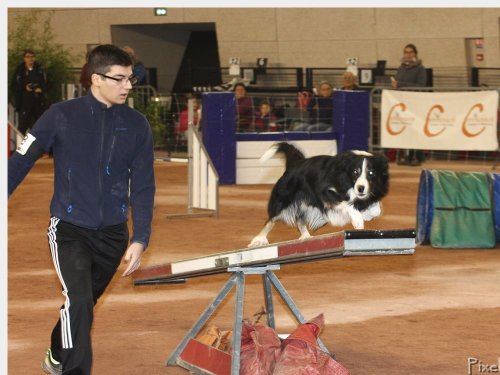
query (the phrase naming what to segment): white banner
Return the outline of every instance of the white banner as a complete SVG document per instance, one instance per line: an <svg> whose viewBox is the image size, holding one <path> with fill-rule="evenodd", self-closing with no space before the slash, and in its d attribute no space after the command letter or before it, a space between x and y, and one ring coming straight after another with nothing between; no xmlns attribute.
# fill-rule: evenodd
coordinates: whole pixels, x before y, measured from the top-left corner
<svg viewBox="0 0 500 375"><path fill-rule="evenodd" d="M497 91L457 92L418 92L387 90L383 90L382 96L381 119L381 146L385 148L401 148L435 150L493 151L498 149L497 130L497 122L499 95Z"/></svg>

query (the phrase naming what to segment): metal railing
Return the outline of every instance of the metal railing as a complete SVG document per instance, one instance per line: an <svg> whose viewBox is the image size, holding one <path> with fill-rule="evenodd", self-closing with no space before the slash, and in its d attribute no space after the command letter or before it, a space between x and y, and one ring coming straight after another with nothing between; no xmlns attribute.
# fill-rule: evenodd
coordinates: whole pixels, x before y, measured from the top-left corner
<svg viewBox="0 0 500 375"><path fill-rule="evenodd" d="M252 93L249 95L252 115L252 123L258 122L259 104L264 103L269 103L272 111L272 116L264 128L252 125L252 133L267 132L312 131L305 128L304 125L312 125L321 121L312 117L301 102L298 94L278 93ZM156 150L165 152L169 155L187 155L187 146L184 135L179 132L181 114L187 107L187 102L191 94L171 94L161 104L161 114L162 130L156 134ZM384 152L392 159L400 150L382 148L380 144L380 114L381 92L388 87L375 87L370 91L371 109L369 140L370 150ZM489 162L495 162L499 160L499 152L473 151L424 150L425 157L430 160L455 160ZM414 88L415 91L475 91L488 89L486 87L476 88L478 87L462 86L464 87Z"/></svg>
<svg viewBox="0 0 500 375"><path fill-rule="evenodd" d="M500 68L471 68L471 85L477 87L500 87Z"/></svg>
<svg viewBox="0 0 500 375"><path fill-rule="evenodd" d="M253 77L248 92L256 92L293 93L304 90L311 90L322 81L329 81L333 87L342 87L342 76L346 69L345 67L308 68L294 67L267 67L263 70L253 67L240 67L240 78ZM500 67L483 68L471 67L427 67L428 86L439 87L466 87L470 86L477 87L483 86L500 87ZM182 94L198 91L211 91L215 87L231 81L236 76L229 74L229 67L194 67L190 71L185 90ZM376 86L390 86L390 76L395 74L398 68L390 67L381 70L372 66L360 67L358 69L371 69L375 82L371 85L362 85L363 88L370 89ZM81 68L70 68L73 76L73 83L78 84Z"/></svg>
<svg viewBox="0 0 500 375"><path fill-rule="evenodd" d="M500 87L500 68L478 68L456 67L440 67L438 68L427 68L427 86L432 87L460 88L465 87L479 87L483 86L488 87ZM346 68L306 68L306 80L305 87L310 90L318 85L322 81L328 81L335 87L342 87L342 76ZM397 68L385 68L382 74L377 74L377 68L366 68L372 70L374 78L374 85L360 85L362 88L369 89L380 86L385 87L390 87L390 76L394 76L397 72ZM366 69L362 67L358 69Z"/></svg>
<svg viewBox="0 0 500 375"><path fill-rule="evenodd" d="M248 78L251 84L248 88L249 92L263 92L263 91L284 93L285 92L297 92L304 89L304 73L302 68L294 67L268 67L264 69L260 69L253 67L240 67L240 76L237 78ZM222 85L234 79L236 75L231 75L228 67L196 67L192 69L190 78L191 82L191 86L188 91L201 87L206 88L207 91L211 91L214 87ZM217 77L215 81L208 85L206 76Z"/></svg>
<svg viewBox="0 0 500 375"><path fill-rule="evenodd" d="M248 94L251 99L251 122L255 123L260 104L268 101L275 119L267 122L273 126L255 129L252 131L289 131L300 128L304 125L320 121L305 109L299 94L305 90L309 92L322 81L327 80L335 87L341 87L345 67L321 68L277 68L267 67L265 73L253 67L240 67L242 78L250 69L255 80L248 86ZM166 152L169 156L173 153L187 154L187 145L186 138L180 131L181 114L186 110L188 99L196 95L200 99L201 91L210 91L214 88L209 86L197 92L169 93L164 94L159 92L152 86L136 86L130 95L129 103L146 115L152 126L156 150ZM500 87L500 68L483 68L445 67L428 69L428 75L433 86L424 89L435 91L468 91L487 88L494 89ZM390 87L390 76L396 73L397 68L385 68L382 75L375 76L375 86L359 86L363 89L371 92L372 108L372 115L370 127L370 144L374 150L380 149L380 115L379 111L381 90ZM445 152L429 151L426 156L431 157L452 159L459 158L487 160L496 159L496 153L488 152ZM220 80L213 84L231 81L235 77L229 74L229 68L206 68L200 67L192 71L193 86L196 86L196 80L204 75L215 76L220 73ZM73 97L86 93L75 83ZM74 76L79 78L79 69L74 69ZM375 68L370 67L377 74L382 73ZM206 85L206 80L199 80Z"/></svg>

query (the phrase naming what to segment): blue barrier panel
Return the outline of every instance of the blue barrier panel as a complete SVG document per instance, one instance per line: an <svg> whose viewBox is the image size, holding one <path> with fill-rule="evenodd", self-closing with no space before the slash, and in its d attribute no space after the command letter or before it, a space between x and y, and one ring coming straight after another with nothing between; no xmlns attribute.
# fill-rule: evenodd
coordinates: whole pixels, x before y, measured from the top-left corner
<svg viewBox="0 0 500 375"><path fill-rule="evenodd" d="M350 150L368 150L369 125L370 107L370 100L369 93L364 91L350 91L338 90L333 92L333 121L334 129L337 133L337 148L339 153Z"/></svg>
<svg viewBox="0 0 500 375"><path fill-rule="evenodd" d="M202 116L203 120L202 133L202 137L203 143L216 169L219 176L219 183L222 185L230 185L236 183L236 144L235 135L236 101L233 92L216 92L202 94Z"/></svg>
<svg viewBox="0 0 500 375"><path fill-rule="evenodd" d="M495 234L497 242L500 242L500 174L492 173L493 187L493 208L494 216Z"/></svg>
<svg viewBox="0 0 500 375"><path fill-rule="evenodd" d="M423 245L428 244L430 241L431 226L433 221L434 205L433 178L431 171L427 170L422 170L420 177L419 190L417 200L417 214L416 237L416 243Z"/></svg>

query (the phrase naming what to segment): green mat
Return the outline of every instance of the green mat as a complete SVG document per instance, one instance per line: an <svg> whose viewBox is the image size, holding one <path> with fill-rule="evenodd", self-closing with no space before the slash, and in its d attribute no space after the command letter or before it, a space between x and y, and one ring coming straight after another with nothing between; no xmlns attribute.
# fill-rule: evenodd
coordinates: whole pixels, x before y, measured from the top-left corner
<svg viewBox="0 0 500 375"><path fill-rule="evenodd" d="M433 178L434 211L430 236L430 242L433 247L450 248L490 248L496 246L490 187L490 178L487 173L475 172L463 172L441 171L431 171Z"/></svg>

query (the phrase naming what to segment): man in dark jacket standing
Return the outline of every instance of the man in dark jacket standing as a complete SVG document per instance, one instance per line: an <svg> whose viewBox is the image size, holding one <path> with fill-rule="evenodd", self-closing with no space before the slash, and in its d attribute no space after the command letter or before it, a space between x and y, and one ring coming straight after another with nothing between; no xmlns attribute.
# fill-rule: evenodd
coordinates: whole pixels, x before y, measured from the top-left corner
<svg viewBox="0 0 500 375"><path fill-rule="evenodd" d="M35 54L33 50L29 49L24 51L23 62L17 66L11 85L15 96L15 106L16 110L19 114L19 123L18 130L24 135L32 125L41 115L45 109L46 83L46 76L40 64L35 61Z"/></svg>
<svg viewBox="0 0 500 375"><path fill-rule="evenodd" d="M95 48L89 56L89 71L91 75L91 88L86 96L54 104L40 117L11 158L8 165L8 191L10 196L42 154L52 148L54 163L54 194L50 206L51 216L48 231L49 247L65 300L60 310L60 317L52 332L51 344L41 367L49 374L77 374L90 375L92 362L91 329L93 318L93 307L115 274L123 255L127 266L122 276L128 276L139 267L142 254L149 243L155 190L153 163L153 143L150 125L143 115L124 104L135 80L132 74L132 61L127 53L114 45L102 45ZM129 205L132 209L133 233L130 242L127 224Z"/></svg>

